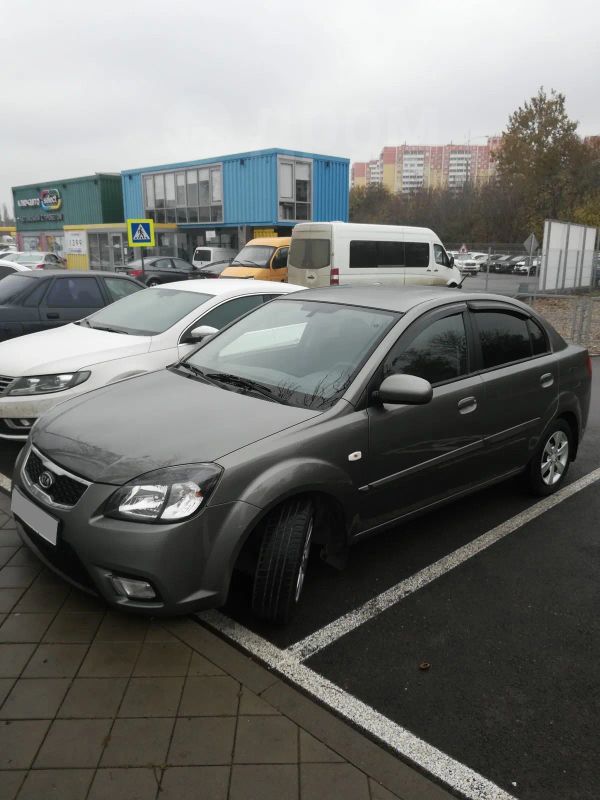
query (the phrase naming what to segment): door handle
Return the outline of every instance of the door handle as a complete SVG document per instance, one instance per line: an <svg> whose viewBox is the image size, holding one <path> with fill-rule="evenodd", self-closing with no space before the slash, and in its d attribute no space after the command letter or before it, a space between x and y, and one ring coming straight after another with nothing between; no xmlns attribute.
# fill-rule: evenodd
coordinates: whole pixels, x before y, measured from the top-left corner
<svg viewBox="0 0 600 800"><path fill-rule="evenodd" d="M458 407L459 413L464 414L470 413L476 410L477 406L477 401L475 397L469 397L461 399L458 403Z"/></svg>
<svg viewBox="0 0 600 800"><path fill-rule="evenodd" d="M554 379L552 373L545 373L540 378L540 383L543 388L548 388L552 386L554 382Z"/></svg>
<svg viewBox="0 0 600 800"><path fill-rule="evenodd" d="M47 316L46 314L47 319L59 319L59 314L57 313L51 312L53 313L47 313Z"/></svg>

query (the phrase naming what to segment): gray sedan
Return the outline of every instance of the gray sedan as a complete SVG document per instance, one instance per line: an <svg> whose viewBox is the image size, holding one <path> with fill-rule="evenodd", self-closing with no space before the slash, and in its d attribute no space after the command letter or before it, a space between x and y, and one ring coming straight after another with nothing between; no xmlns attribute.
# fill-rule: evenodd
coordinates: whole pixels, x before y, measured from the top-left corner
<svg viewBox="0 0 600 800"><path fill-rule="evenodd" d="M348 547L359 539L496 482L519 474L536 495L549 495L563 484L584 432L590 399L591 362L584 348L567 345L554 329L524 304L504 297L439 288L336 287L287 295L261 307L209 338L184 360L164 370L120 382L58 405L37 423L16 467L12 503L20 536L43 561L71 581L123 608L157 614L179 613L224 604L234 567L253 573L252 608L262 618L281 624L289 619L300 600L311 544L319 544L324 558L335 566L344 562Z"/></svg>

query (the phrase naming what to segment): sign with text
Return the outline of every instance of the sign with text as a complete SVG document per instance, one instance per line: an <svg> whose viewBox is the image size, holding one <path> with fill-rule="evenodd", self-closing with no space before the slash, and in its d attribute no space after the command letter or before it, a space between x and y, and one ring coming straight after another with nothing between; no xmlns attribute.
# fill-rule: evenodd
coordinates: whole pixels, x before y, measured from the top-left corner
<svg viewBox="0 0 600 800"><path fill-rule="evenodd" d="M130 247L155 247L155 236L154 221L150 219L129 219L126 221L127 227L128 243Z"/></svg>
<svg viewBox="0 0 600 800"><path fill-rule="evenodd" d="M87 255L87 236L85 232L81 231L65 231L64 244L64 251L66 254Z"/></svg>

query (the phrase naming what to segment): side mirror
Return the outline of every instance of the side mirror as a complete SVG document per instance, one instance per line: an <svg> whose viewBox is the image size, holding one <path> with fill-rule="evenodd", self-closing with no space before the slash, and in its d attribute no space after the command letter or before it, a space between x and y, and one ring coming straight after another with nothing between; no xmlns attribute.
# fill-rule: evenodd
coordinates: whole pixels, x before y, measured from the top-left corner
<svg viewBox="0 0 600 800"><path fill-rule="evenodd" d="M192 329L187 338L192 341L198 341L211 336L218 332L218 329L211 326L206 325L202 325Z"/></svg>
<svg viewBox="0 0 600 800"><path fill-rule="evenodd" d="M427 404L431 401L433 394L432 386L429 382L417 376L400 374L394 374L385 378L381 384L377 393L377 398L383 403L398 405L402 404L415 405Z"/></svg>
<svg viewBox="0 0 600 800"><path fill-rule="evenodd" d="M453 255L450 255L449 257L450 263L450 267L453 267L455 263L455 260Z"/></svg>

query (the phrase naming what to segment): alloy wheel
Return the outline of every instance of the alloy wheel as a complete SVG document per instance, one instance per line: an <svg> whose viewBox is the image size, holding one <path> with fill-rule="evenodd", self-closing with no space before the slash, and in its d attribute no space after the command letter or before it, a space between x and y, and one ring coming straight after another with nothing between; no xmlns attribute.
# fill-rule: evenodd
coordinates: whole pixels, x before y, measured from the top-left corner
<svg viewBox="0 0 600 800"><path fill-rule="evenodd" d="M556 430L548 439L544 448L541 459L541 477L544 484L548 486L554 486L561 478L567 465L569 456L569 439L565 432L561 430Z"/></svg>

